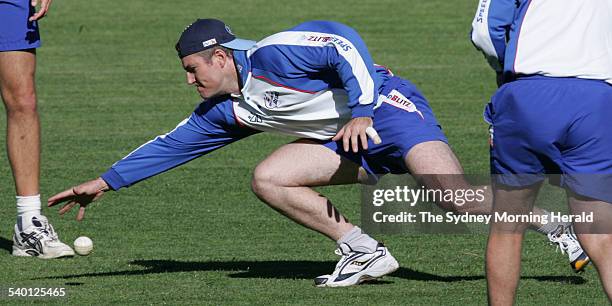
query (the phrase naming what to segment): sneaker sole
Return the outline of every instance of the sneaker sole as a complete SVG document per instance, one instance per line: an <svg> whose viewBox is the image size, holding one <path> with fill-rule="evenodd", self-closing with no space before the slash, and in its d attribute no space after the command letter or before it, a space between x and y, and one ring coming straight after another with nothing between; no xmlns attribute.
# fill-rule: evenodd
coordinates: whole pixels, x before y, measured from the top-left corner
<svg viewBox="0 0 612 306"><path fill-rule="evenodd" d="M574 261L570 264L575 273L579 273L584 272L585 268L589 265L590 261L590 259L587 255L586 258L580 258Z"/></svg>
<svg viewBox="0 0 612 306"><path fill-rule="evenodd" d="M344 287L356 285L366 281L375 280L394 272L399 268L399 265L395 258L389 254L387 258L383 261L376 263L376 267L371 268L365 271L360 272L342 281L338 282L325 283L316 285L314 286L318 287Z"/></svg>
<svg viewBox="0 0 612 306"><path fill-rule="evenodd" d="M73 251L71 250L64 250L54 255L41 254L37 256L32 255L21 249L17 248L13 246L12 254L13 256L22 257L34 257L42 259L52 259L66 257L71 257L75 255Z"/></svg>

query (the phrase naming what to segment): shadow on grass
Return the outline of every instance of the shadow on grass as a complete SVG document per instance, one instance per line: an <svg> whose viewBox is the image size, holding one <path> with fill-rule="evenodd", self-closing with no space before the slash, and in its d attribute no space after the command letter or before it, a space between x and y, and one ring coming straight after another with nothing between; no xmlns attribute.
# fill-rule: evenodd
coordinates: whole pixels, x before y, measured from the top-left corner
<svg viewBox="0 0 612 306"><path fill-rule="evenodd" d="M8 252L8 253L12 253L12 246L13 242L12 239L7 239L3 237L0 237L0 249L2 249Z"/></svg>
<svg viewBox="0 0 612 306"><path fill-rule="evenodd" d="M100 277L121 276L200 271L221 271L230 272L229 277L234 278L263 278L286 279L312 279L320 275L329 274L337 262L331 261L219 261L197 262L188 262L169 260L138 260L130 262L130 264L144 267L144 270L133 270L95 273L73 274L42 278L46 279L70 279L84 277ZM390 276L409 280L443 282L454 282L484 280L484 276L480 275L470 276L442 276L418 271L408 268L401 267ZM531 279L544 282L552 282L574 284L584 284L587 280L578 276L535 276L531 277L523 277L523 279ZM387 281L378 281L374 284L390 283Z"/></svg>

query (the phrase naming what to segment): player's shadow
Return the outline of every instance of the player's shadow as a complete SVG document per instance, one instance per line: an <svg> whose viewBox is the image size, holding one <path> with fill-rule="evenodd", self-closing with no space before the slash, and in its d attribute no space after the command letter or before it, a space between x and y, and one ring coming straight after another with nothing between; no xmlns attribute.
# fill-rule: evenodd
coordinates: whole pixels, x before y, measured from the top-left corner
<svg viewBox="0 0 612 306"><path fill-rule="evenodd" d="M3 237L0 237L0 249L2 249L10 253L12 252L12 244L13 244L12 240L7 239Z"/></svg>
<svg viewBox="0 0 612 306"><path fill-rule="evenodd" d="M165 273L204 271L219 271L230 272L229 277L234 278L263 278L286 279L312 279L320 275L329 274L335 265L335 261L222 261L188 262L169 260L137 260L129 263L145 268L141 270L132 270L94 273L74 274L44 278L46 279L70 279L84 277L96 277L142 275ZM418 271L408 268L401 267L390 276L409 280L441 282L451 282L485 280L483 275L467 276L442 276ZM582 284L586 282L581 276L536 276L534 277L526 277L522 279L533 279L539 281L578 284ZM388 281L379 281L375 284L388 283Z"/></svg>

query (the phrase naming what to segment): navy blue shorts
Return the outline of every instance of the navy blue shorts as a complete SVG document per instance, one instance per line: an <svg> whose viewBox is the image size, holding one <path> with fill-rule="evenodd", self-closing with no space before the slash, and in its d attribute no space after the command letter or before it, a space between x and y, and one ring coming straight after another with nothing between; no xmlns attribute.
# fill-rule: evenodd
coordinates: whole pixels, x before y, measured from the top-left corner
<svg viewBox="0 0 612 306"><path fill-rule="evenodd" d="M380 176L388 173L399 174L409 173L405 163L405 156L412 147L420 143L431 141L437 141L448 142L426 99L411 82L397 77L393 77L385 83L380 95L380 106L374 112L373 125L382 140L381 144L375 145L370 138L368 142L368 150L356 153L343 151L342 141L335 142L331 141L323 142L324 145L343 157L347 158L361 166L376 179Z"/></svg>
<svg viewBox="0 0 612 306"><path fill-rule="evenodd" d="M30 49L39 47L41 45L37 22L31 22L27 20L34 14L35 8L30 4L30 0L0 0L0 51L9 51Z"/></svg>
<svg viewBox="0 0 612 306"><path fill-rule="evenodd" d="M572 78L555 78L535 76L518 79L501 87L493 97L487 111L492 126L491 169L492 174L498 174L497 181L502 184L517 187L524 187L538 182L544 179L544 174L561 174L558 184L584 196L612 203L612 138L612 85L603 81Z"/></svg>

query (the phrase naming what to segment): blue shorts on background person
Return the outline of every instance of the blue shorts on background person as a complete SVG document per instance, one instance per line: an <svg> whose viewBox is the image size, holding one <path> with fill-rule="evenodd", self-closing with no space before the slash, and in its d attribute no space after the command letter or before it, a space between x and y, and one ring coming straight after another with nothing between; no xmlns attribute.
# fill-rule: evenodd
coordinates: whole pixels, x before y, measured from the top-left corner
<svg viewBox="0 0 612 306"><path fill-rule="evenodd" d="M488 109L494 135L491 151L491 172L496 174L499 182L509 186L519 187L531 185L544 179L544 173L553 174L562 174L559 185L581 195L612 203L612 192L605 186L612 186L612 160L609 155L612 150L612 134L607 127L612 114L612 85L601 80L593 80L574 78L555 78L539 76L519 78L515 81L504 85L493 97Z"/></svg>
<svg viewBox="0 0 612 306"><path fill-rule="evenodd" d="M29 17L33 15L35 8L31 6L30 1L0 1L0 29L0 51L23 50L36 48L40 47L41 43L37 21L29 21Z"/></svg>

